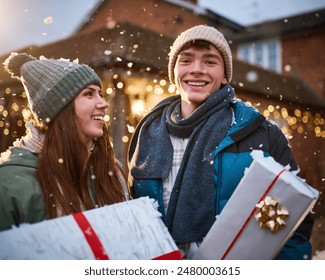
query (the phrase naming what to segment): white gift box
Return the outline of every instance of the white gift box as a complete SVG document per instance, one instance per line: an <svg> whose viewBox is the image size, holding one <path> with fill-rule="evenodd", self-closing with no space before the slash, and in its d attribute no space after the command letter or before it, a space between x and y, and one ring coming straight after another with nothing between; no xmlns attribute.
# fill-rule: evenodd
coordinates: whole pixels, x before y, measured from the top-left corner
<svg viewBox="0 0 325 280"><path fill-rule="evenodd" d="M94 209L71 215L44 221L34 224L24 224L19 227L0 232L0 259L34 259L53 259L57 260L72 259L114 259L118 260L137 259L182 259L177 247L161 219L161 215L157 209L157 204L151 199L145 197Z"/></svg>
<svg viewBox="0 0 325 280"><path fill-rule="evenodd" d="M254 159L250 167L246 169L243 177L238 186L223 209L193 257L193 259L208 259L249 260L251 259L258 260L274 259L281 249L314 206L319 196L319 192L307 184L300 178L275 161L272 157L264 157L255 152L252 155Z"/></svg>

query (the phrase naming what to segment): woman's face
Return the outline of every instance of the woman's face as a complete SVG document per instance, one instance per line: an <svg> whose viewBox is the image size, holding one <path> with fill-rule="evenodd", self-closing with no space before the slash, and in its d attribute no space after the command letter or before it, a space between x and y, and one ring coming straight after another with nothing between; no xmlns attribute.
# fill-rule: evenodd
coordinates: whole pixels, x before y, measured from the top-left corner
<svg viewBox="0 0 325 280"><path fill-rule="evenodd" d="M75 111L76 115L80 121L81 132L85 135L87 142L91 142L94 138L103 136L103 130L105 111L108 107L108 103L103 99L101 89L97 85L91 84L85 88L75 97L74 101Z"/></svg>

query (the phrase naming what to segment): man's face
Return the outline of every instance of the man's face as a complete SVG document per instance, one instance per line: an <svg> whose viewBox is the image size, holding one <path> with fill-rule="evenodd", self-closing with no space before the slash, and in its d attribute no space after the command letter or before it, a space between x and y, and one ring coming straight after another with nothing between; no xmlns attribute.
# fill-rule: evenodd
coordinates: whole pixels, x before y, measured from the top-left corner
<svg viewBox="0 0 325 280"><path fill-rule="evenodd" d="M220 89L221 86L227 83L227 80L225 74L225 68L223 58L219 50L211 44L209 48L198 48L193 46L180 52L177 58L174 70L175 82L177 90L181 95L182 101L182 105L185 103L191 105L194 109L201 105L212 93Z"/></svg>

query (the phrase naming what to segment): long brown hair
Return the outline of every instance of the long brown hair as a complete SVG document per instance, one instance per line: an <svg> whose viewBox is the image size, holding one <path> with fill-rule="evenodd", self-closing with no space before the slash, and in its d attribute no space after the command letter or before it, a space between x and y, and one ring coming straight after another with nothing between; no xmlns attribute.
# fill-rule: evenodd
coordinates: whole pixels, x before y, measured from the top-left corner
<svg viewBox="0 0 325 280"><path fill-rule="evenodd" d="M125 178L117 174L124 174L115 159L112 147L109 138L108 128L105 123L103 129L104 135L96 140L94 147L90 155L83 137L80 131L79 124L74 108L74 102L71 102L49 125L45 132L45 139L42 151L39 156L38 168L36 176L43 192L45 203L46 212L49 218L70 214L94 208L100 206L121 202L125 200L125 191L122 185Z"/></svg>

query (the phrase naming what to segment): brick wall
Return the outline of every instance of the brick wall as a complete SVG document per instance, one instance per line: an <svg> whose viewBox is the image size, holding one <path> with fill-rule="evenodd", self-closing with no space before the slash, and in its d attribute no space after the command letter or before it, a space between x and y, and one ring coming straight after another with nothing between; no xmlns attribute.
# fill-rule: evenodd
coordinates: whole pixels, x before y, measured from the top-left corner
<svg viewBox="0 0 325 280"><path fill-rule="evenodd" d="M283 67L283 75L291 75L303 79L305 83L321 96L325 98L325 54L324 50L325 42L325 27L311 33L307 33L297 36L283 37L282 44L283 51L282 55ZM289 71L286 71L287 67L285 66L290 66Z"/></svg>
<svg viewBox="0 0 325 280"><path fill-rule="evenodd" d="M137 25L157 32L165 35L174 36L178 35L182 31L195 25L207 23L207 19L201 16L193 14L193 12L165 1L153 0L124 0L122 6L120 0L111 0L109 1L105 1L97 12L95 16L88 25L83 28L81 32L86 32L95 30L103 26L105 23L108 28L113 27L116 22L120 22L127 21ZM186 1L194 3L195 1Z"/></svg>

